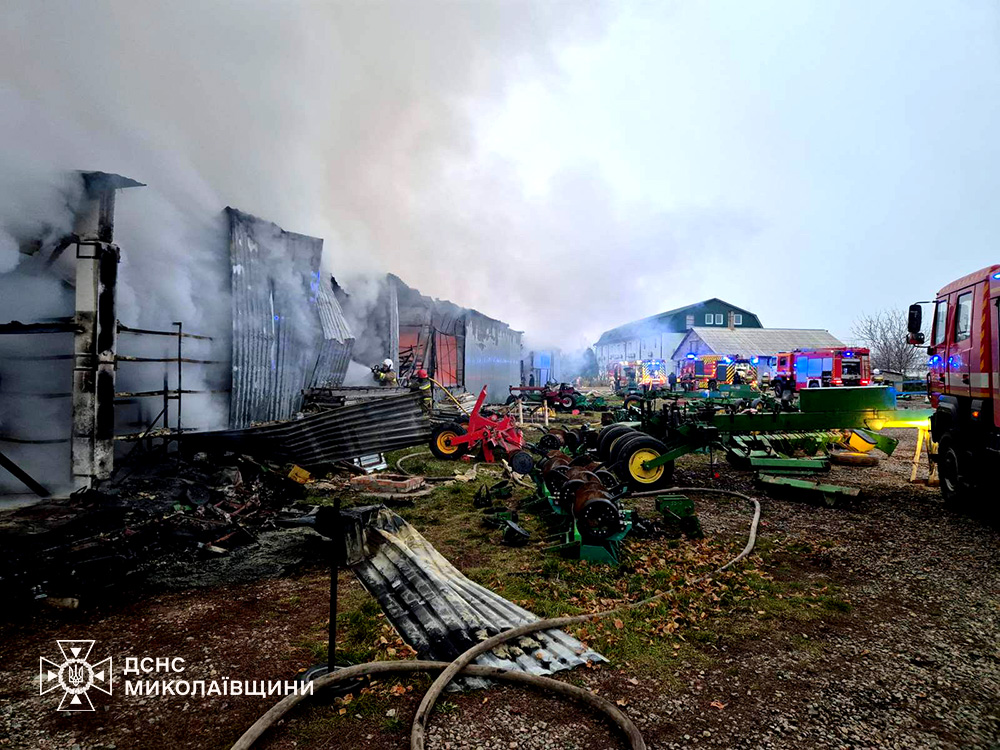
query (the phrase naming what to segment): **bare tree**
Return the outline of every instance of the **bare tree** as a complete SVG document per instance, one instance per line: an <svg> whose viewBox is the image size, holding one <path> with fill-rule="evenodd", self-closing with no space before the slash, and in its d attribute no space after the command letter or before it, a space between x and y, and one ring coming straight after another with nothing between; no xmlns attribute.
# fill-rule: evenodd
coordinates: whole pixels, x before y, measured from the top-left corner
<svg viewBox="0 0 1000 750"><path fill-rule="evenodd" d="M898 372L904 374L915 373L922 360L922 350L907 343L907 312L896 308L892 308L879 311L873 314L865 313L853 323L852 334L856 340L869 348L871 353L871 365L873 369Z"/></svg>

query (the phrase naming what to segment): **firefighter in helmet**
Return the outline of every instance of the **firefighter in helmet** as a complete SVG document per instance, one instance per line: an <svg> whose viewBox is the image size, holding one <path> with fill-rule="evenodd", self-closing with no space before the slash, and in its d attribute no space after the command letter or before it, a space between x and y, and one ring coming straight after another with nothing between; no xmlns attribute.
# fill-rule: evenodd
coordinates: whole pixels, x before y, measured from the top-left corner
<svg viewBox="0 0 1000 750"><path fill-rule="evenodd" d="M429 414L432 409L432 385L426 369L420 368L415 371L409 382L409 387L412 392L419 392L422 396L421 401L421 405L424 411Z"/></svg>
<svg viewBox="0 0 1000 750"><path fill-rule="evenodd" d="M376 383L383 386L394 386L398 383L392 360L387 358L379 365L372 366L371 370Z"/></svg>

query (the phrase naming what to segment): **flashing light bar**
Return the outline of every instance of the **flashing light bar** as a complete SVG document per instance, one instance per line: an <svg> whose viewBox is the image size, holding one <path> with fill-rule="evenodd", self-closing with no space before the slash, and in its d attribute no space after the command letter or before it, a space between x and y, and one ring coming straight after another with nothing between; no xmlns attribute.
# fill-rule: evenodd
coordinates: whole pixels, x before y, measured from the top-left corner
<svg viewBox="0 0 1000 750"><path fill-rule="evenodd" d="M1000 272L993 274L992 278L996 280L1000 280Z"/></svg>

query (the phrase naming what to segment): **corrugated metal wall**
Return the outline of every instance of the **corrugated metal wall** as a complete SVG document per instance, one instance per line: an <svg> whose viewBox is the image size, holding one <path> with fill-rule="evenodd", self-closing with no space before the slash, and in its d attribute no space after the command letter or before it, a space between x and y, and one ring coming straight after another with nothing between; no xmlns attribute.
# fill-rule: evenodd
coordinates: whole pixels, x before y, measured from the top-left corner
<svg viewBox="0 0 1000 750"><path fill-rule="evenodd" d="M340 384L345 373L354 341L339 305L320 285L321 239L284 231L279 226L227 207L230 229L230 248L233 325L230 427L241 428L257 423L291 418L301 407L303 389L308 385Z"/></svg>
<svg viewBox="0 0 1000 750"><path fill-rule="evenodd" d="M316 292L316 304L322 330L322 340L310 384L313 387L338 387L342 385L353 349L355 340L339 303L332 293L320 285Z"/></svg>
<svg viewBox="0 0 1000 750"><path fill-rule="evenodd" d="M477 394L483 385L488 385L488 403L503 403L509 395L509 386L520 384L521 332L512 330L504 323L494 320L474 311L469 311L465 317L465 326L464 379L466 390Z"/></svg>

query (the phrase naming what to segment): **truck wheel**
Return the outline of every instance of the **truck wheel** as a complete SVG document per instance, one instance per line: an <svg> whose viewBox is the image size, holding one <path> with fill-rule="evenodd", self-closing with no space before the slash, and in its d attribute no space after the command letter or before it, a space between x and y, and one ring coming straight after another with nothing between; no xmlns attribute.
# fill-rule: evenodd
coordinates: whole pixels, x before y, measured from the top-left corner
<svg viewBox="0 0 1000 750"><path fill-rule="evenodd" d="M466 434L466 430L461 424L453 423L438 426L432 433L430 443L430 450L436 458L447 460L456 459L466 452L467 448L466 444L456 444L452 442L454 438Z"/></svg>
<svg viewBox="0 0 1000 750"><path fill-rule="evenodd" d="M708 391L718 391L718 382L714 379L708 380Z"/></svg>
<svg viewBox="0 0 1000 750"><path fill-rule="evenodd" d="M820 382L815 380L811 380L808 385L808 388L812 389L813 388L820 388L821 386Z"/></svg>
<svg viewBox="0 0 1000 750"><path fill-rule="evenodd" d="M776 399L780 400L783 392L783 384L779 381L775 381L772 386L774 393Z"/></svg>
<svg viewBox="0 0 1000 750"><path fill-rule="evenodd" d="M947 433L940 438L937 458L938 462L939 478L942 496L946 504L957 507L962 505L966 499L967 491L965 479L962 475L962 468L958 449L951 433Z"/></svg>
<svg viewBox="0 0 1000 750"><path fill-rule="evenodd" d="M565 409L572 409L574 405L574 402L572 398L568 396L564 396L559 399L559 404Z"/></svg>

